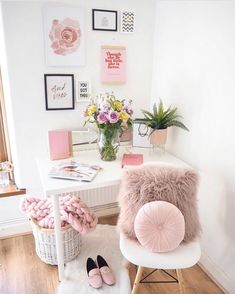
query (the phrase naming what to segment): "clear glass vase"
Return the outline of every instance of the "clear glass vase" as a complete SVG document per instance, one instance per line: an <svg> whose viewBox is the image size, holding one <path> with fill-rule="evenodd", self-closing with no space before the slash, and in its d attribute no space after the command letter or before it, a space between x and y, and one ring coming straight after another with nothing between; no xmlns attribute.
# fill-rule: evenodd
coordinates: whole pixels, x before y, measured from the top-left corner
<svg viewBox="0 0 235 294"><path fill-rule="evenodd" d="M98 139L97 141L99 150L101 157L102 160L107 161L112 161L116 160L117 152L120 145L120 133L119 129L113 128L109 128L105 129L99 129L99 134Z"/></svg>
<svg viewBox="0 0 235 294"><path fill-rule="evenodd" d="M1 171L0 169L0 187L3 187L8 185L9 183L9 172L5 171Z"/></svg>

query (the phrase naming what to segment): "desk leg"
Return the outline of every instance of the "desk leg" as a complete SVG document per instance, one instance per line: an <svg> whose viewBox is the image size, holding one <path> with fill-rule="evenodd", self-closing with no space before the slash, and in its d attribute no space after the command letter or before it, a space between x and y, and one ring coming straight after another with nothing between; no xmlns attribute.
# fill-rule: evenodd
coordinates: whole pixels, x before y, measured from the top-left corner
<svg viewBox="0 0 235 294"><path fill-rule="evenodd" d="M62 240L61 229L61 221L59 209L59 195L52 195L53 210L55 223L55 230L56 248L57 255L58 269L58 273L59 281L62 281L64 277L64 256Z"/></svg>

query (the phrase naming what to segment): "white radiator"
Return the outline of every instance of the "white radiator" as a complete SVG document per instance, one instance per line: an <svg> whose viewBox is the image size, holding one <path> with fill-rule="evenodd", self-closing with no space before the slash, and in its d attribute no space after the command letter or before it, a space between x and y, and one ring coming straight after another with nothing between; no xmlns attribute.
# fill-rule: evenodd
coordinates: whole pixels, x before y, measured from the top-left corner
<svg viewBox="0 0 235 294"><path fill-rule="evenodd" d="M99 212L106 210L112 209L112 211L116 213L117 211L118 213L118 207L117 198L119 190L119 185L115 185L117 186L112 186L87 190L78 192L74 192L68 193L71 195L77 196L95 211ZM68 194L67 193L64 193L60 196Z"/></svg>

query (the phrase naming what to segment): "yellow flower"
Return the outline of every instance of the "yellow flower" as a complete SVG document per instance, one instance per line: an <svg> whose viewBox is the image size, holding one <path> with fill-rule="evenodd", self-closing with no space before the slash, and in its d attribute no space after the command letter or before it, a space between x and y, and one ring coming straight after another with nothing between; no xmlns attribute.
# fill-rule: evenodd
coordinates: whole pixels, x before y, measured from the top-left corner
<svg viewBox="0 0 235 294"><path fill-rule="evenodd" d="M117 101L114 101L113 106L114 106L114 110L119 111L121 111L122 107L122 102L118 101L120 100L115 100Z"/></svg>
<svg viewBox="0 0 235 294"><path fill-rule="evenodd" d="M127 122L130 116L128 116L130 115L125 112L123 110L122 113L121 111L119 115L120 119L124 122Z"/></svg>
<svg viewBox="0 0 235 294"><path fill-rule="evenodd" d="M86 112L88 116L92 116L96 111L97 113L97 109L96 105L93 104L93 105L88 106L88 107Z"/></svg>

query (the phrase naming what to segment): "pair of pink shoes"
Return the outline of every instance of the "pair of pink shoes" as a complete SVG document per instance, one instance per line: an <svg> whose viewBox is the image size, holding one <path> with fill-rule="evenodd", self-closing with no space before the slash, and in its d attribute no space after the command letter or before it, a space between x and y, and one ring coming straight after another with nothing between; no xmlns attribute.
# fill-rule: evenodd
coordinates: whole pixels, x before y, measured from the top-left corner
<svg viewBox="0 0 235 294"><path fill-rule="evenodd" d="M93 287L97 289L101 287L103 282L103 281L108 285L112 285L115 283L115 279L113 274L107 263L103 257L99 255L97 257L97 264L90 256L87 260L87 264L86 264L88 280L89 284Z"/></svg>

